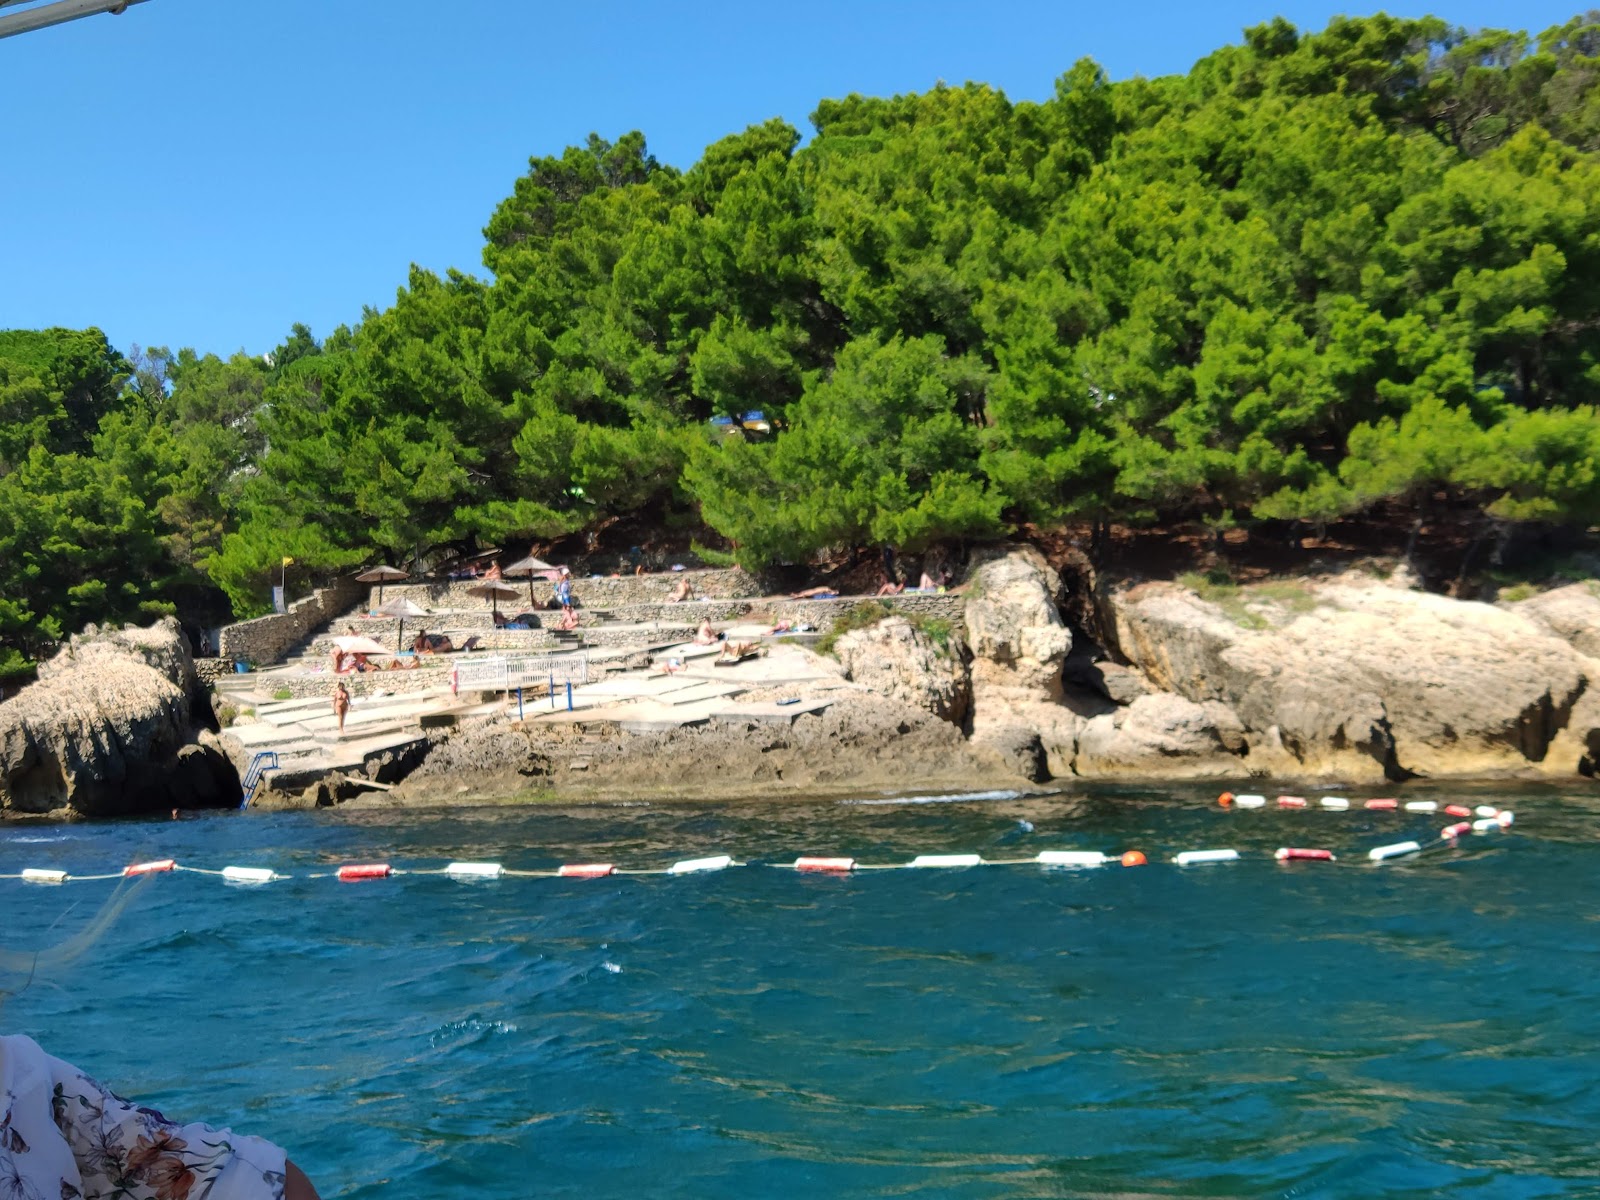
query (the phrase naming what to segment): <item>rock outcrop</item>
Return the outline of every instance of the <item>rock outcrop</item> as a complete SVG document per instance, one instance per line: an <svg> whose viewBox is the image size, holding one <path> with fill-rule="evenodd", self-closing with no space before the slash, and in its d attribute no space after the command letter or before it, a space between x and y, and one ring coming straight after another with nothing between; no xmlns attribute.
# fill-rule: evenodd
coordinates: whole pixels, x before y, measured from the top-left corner
<svg viewBox="0 0 1600 1200"><path fill-rule="evenodd" d="M1243 727L1232 710L1215 700L1199 704L1171 693L1140 695L1126 707L1088 720L1079 735L1073 769L1080 775L1093 778L1154 777L1188 779L1237 777L1244 769L1240 756L1248 750Z"/></svg>
<svg viewBox="0 0 1600 1200"><path fill-rule="evenodd" d="M1081 716L1065 703L1061 672L1073 642L1057 604L1061 581L1036 550L1024 547L983 564L975 572L965 615L971 653L972 739L980 744L993 740L998 750L1015 743L1018 727L1037 733L1052 775L1069 775Z"/></svg>
<svg viewBox="0 0 1600 1200"><path fill-rule="evenodd" d="M39 668L39 680L0 706L0 812L100 816L219 804L237 804L240 796L238 773L212 737L201 735L210 711L177 622L167 619L148 628L101 632L91 626Z"/></svg>
<svg viewBox="0 0 1600 1200"><path fill-rule="evenodd" d="M1479 774L1534 769L1567 774L1577 763L1550 759L1552 749L1569 725L1589 683L1592 662L1531 617L1506 609L1408 590L1352 575L1252 593L1247 589L1215 603L1173 583L1144 584L1111 593L1109 607L1118 647L1156 686L1200 705L1219 702L1231 709L1242 723L1251 771L1358 780L1403 779L1414 775Z"/></svg>
<svg viewBox="0 0 1600 1200"><path fill-rule="evenodd" d="M833 648L846 678L892 699L924 710L960 726L967 718L971 701L970 685L959 642L943 648L904 617L890 617L866 628L852 631L838 638Z"/></svg>

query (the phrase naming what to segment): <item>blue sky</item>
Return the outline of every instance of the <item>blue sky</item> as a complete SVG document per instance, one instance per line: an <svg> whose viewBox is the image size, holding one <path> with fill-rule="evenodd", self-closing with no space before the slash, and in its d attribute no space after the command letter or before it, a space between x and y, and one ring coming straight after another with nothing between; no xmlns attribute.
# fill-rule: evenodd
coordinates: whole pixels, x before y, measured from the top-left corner
<svg viewBox="0 0 1600 1200"><path fill-rule="evenodd" d="M660 159L687 168L710 140L778 114L803 129L819 97L924 90L937 82L987 81L1019 99L1040 99L1078 56L1095 57L1114 78L1175 72L1274 13L1313 29L1347 6L1277 0L1126 4L1036 0L813 0L802 6L708 0L695 4L522 0L150 0L118 17L101 16L0 42L4 167L0 169L0 328L99 325L122 350L134 343L257 353L272 347L297 319L321 334L391 301L410 264L481 272L481 226L534 154L556 153L594 130L609 138L639 127ZM1457 1L1425 8L1458 23L1543 29L1579 11L1579 3Z"/></svg>

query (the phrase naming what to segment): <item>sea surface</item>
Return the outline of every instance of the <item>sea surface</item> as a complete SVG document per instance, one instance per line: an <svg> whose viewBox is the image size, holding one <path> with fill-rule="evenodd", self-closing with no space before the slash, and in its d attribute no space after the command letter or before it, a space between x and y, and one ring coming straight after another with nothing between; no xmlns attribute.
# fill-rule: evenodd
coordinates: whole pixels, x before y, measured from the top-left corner
<svg viewBox="0 0 1600 1200"><path fill-rule="evenodd" d="M328 1197L952 1196L1600 1197L1600 799L1587 788L1471 792L1467 802L1514 807L1515 827L1403 862L1369 865L1367 847L1438 832L1443 815L1219 810L1212 789L1104 789L1041 797L827 797L811 801L212 815L183 821L0 827L0 873L49 866L87 875L158 856L197 866L267 865L296 877L256 888L191 873L152 877L90 956L55 978L7 979L0 1023L174 1118L228 1125L284 1143ZM832 853L885 864L940 851L1019 859L1051 847L1146 852L1149 866L1075 871L1023 866L806 876L761 865L698 876L463 882L419 874L350 885L307 875L353 861L432 869L463 858L532 869L595 859L644 868L721 852L754 864ZM117 886L110 882L47 887L0 880L0 946L13 951L57 943L85 924ZM1237 847L1239 863L1181 869L1165 861L1179 849ZM1270 852L1284 844L1333 848L1338 864L1276 865Z"/></svg>

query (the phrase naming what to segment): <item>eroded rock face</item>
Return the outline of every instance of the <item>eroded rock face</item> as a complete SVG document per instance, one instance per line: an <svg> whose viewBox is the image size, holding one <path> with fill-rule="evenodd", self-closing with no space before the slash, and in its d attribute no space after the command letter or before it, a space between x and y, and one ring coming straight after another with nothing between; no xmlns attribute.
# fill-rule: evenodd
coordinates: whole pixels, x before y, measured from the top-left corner
<svg viewBox="0 0 1600 1200"><path fill-rule="evenodd" d="M1131 777L1210 778L1236 777L1244 770L1240 757L1247 749L1243 726L1229 707L1213 700L1199 704L1168 692L1139 696L1126 707L1088 720L1079 735L1074 769L1082 776L1097 778Z"/></svg>
<svg viewBox="0 0 1600 1200"><path fill-rule="evenodd" d="M170 618L148 628L101 632L90 626L39 669L39 681L0 706L0 809L33 814L63 810L84 816L103 816L213 804L238 804L238 774L213 740L197 741L195 698L201 690L178 624Z"/></svg>
<svg viewBox="0 0 1600 1200"><path fill-rule="evenodd" d="M960 659L960 646L948 650L940 647L903 617L889 617L870 627L845 634L836 641L834 649L846 678L862 684L877 693L924 710L960 726L968 717L971 695L967 671Z"/></svg>
<svg viewBox="0 0 1600 1200"><path fill-rule="evenodd" d="M1507 611L1529 619L1551 634L1566 642L1581 654L1593 659L1600 659L1600 584L1585 582L1545 592L1526 600L1500 605Z"/></svg>
<svg viewBox="0 0 1600 1200"><path fill-rule="evenodd" d="M1022 548L986 563L977 569L965 614L969 643L973 655L970 670L973 699L972 738L978 743L994 739L999 749L1013 741L1007 730L1020 726L1037 732L1052 775L1069 775L1081 716L1063 703L1062 669L1073 643L1056 601L1061 579L1034 549Z"/></svg>
<svg viewBox="0 0 1600 1200"><path fill-rule="evenodd" d="M1249 628L1239 617L1175 584L1146 584L1112 594L1110 608L1120 650L1157 686L1199 704L1221 701L1237 713L1250 744L1253 769L1357 779L1496 772L1544 765L1555 740L1566 729L1588 682L1584 656L1528 617L1504 609L1401 589L1367 579L1339 579L1305 584L1310 611L1258 618L1265 628ZM1575 763L1551 762L1547 770L1567 774Z"/></svg>

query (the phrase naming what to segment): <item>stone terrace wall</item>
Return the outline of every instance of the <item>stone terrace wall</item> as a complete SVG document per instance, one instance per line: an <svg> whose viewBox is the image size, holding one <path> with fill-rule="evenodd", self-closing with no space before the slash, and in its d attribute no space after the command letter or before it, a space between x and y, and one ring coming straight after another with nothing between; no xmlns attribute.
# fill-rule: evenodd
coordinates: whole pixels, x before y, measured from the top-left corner
<svg viewBox="0 0 1600 1200"><path fill-rule="evenodd" d="M697 596L716 598L739 598L759 596L763 589L757 579L739 568L711 568L678 572L663 572L640 576L573 577L573 594L578 607L609 608L624 605L667 602L681 579L688 578ZM468 594L470 588L482 584L483 580L459 580L450 582L384 585L384 601L403 594L422 607L433 609L471 609L488 606L486 599ZM526 604L527 579L509 579L502 581L522 591L522 601L502 600L501 608L515 610ZM551 599L553 584L542 578L533 580L535 603L542 605ZM371 609L378 606L378 589L375 585L367 590L366 606Z"/></svg>
<svg viewBox="0 0 1600 1200"><path fill-rule="evenodd" d="M285 652L328 621L350 608L365 590L365 586L346 579L341 579L291 604L286 613L270 615L226 626L220 632L218 649L220 658L265 664L277 661Z"/></svg>

